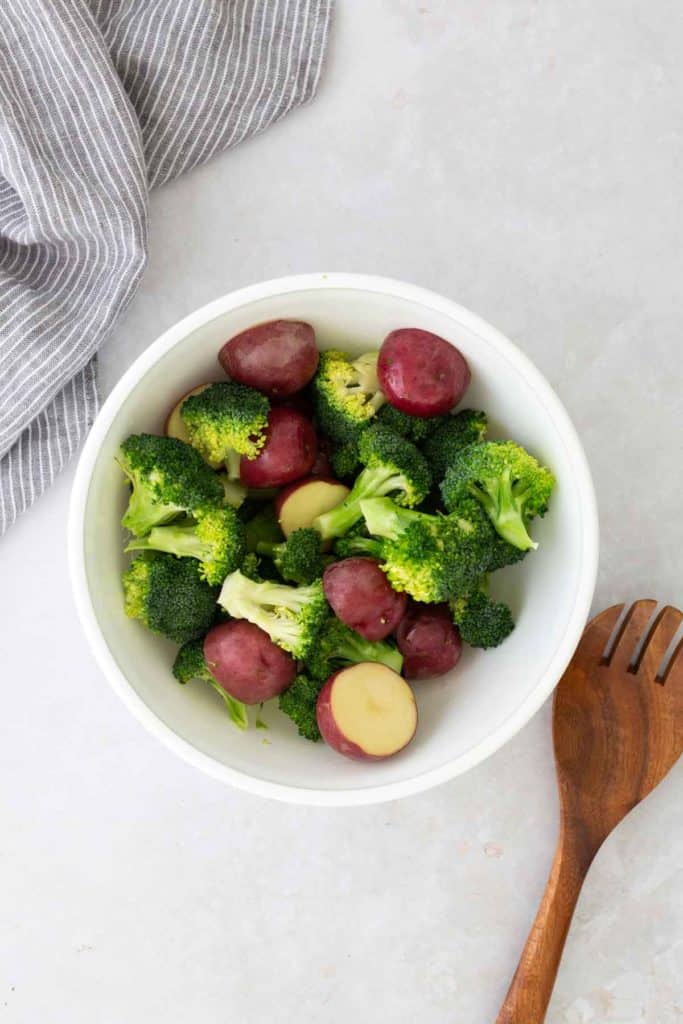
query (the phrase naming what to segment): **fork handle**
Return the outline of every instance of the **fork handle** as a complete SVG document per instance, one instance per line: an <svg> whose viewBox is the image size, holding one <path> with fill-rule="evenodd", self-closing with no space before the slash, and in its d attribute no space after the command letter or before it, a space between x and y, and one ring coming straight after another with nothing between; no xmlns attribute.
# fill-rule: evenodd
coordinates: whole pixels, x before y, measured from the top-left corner
<svg viewBox="0 0 683 1024"><path fill-rule="evenodd" d="M495 1024L542 1024L548 1007L569 927L581 889L595 852L579 851L562 830L551 871L541 903L504 1002Z"/></svg>

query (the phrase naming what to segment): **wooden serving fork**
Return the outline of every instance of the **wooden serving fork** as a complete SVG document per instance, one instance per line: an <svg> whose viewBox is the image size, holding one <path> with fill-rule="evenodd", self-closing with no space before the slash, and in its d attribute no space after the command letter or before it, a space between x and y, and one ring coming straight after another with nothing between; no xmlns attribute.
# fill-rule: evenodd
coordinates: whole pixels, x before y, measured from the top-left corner
<svg viewBox="0 0 683 1024"><path fill-rule="evenodd" d="M553 709L553 737L561 806L560 833L553 865L542 901L496 1024L543 1024L567 934L583 881L600 846L619 823L663 779L683 751L683 640L678 645L663 675L661 662L683 619L683 612L666 606L656 618L641 646L641 640L658 602L640 599L630 607L609 653L604 652L625 605L608 608L589 623L570 664L557 687Z"/></svg>

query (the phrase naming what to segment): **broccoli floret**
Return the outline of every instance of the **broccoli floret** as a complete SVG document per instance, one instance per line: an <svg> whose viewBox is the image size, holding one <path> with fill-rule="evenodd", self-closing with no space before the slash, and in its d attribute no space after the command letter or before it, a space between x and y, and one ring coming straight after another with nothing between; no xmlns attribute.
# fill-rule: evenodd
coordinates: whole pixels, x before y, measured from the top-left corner
<svg viewBox="0 0 683 1024"><path fill-rule="evenodd" d="M216 466L225 463L230 480L239 479L239 455L255 458L265 443L265 434L270 406L267 398L258 391L245 385L233 382L220 382L212 385L200 393L189 397L181 406L181 416L187 430L191 443L210 464Z"/></svg>
<svg viewBox="0 0 683 1024"><path fill-rule="evenodd" d="M486 573L490 573L496 570L516 563L524 559L528 555L528 550L521 550L504 540L495 530L488 516L479 502L475 498L465 495L453 508L449 515L469 522L476 532L481 545L486 551L485 563L482 570Z"/></svg>
<svg viewBox="0 0 683 1024"><path fill-rule="evenodd" d="M335 477L339 479L344 480L355 477L359 463L358 445L356 441L348 441L343 443L333 444L330 456L330 461Z"/></svg>
<svg viewBox="0 0 683 1024"><path fill-rule="evenodd" d="M408 593L417 601L435 603L468 591L485 570L488 558L487 535L483 535L472 522L457 515L431 515L398 507L387 498L363 500L361 506L366 524L374 538L382 538L377 549L367 549L367 554L374 554L382 560L382 568L394 589Z"/></svg>
<svg viewBox="0 0 683 1024"><path fill-rule="evenodd" d="M299 735L314 742L320 740L320 733L317 723L316 709L317 699L324 681L312 680L307 675L300 674L279 698L279 708L284 713L294 722L298 729Z"/></svg>
<svg viewBox="0 0 683 1024"><path fill-rule="evenodd" d="M313 679L325 680L342 665L364 662L380 662L400 674L403 664L403 657L396 647L385 641L373 642L367 640L335 618L330 618L319 636L314 649L306 661L306 670Z"/></svg>
<svg viewBox="0 0 683 1024"><path fill-rule="evenodd" d="M493 601L483 588L478 587L467 594L450 601L454 621L459 629L462 640L471 646L486 649L498 646L508 637L514 628L514 622L510 608L506 604Z"/></svg>
<svg viewBox="0 0 683 1024"><path fill-rule="evenodd" d="M277 544L263 542L257 543L257 552L272 559L281 576L286 580L299 584L308 584L321 577L325 567L321 545L321 538L318 532L311 528L302 528L292 532L285 542Z"/></svg>
<svg viewBox="0 0 683 1024"><path fill-rule="evenodd" d="M151 551L137 556L123 575L124 609L128 616L139 620L154 633L166 636L178 644L205 634L212 623L215 611L217 591L200 577L195 559L179 559L172 555Z"/></svg>
<svg viewBox="0 0 683 1024"><path fill-rule="evenodd" d="M305 659L312 649L328 615L328 609L320 579L309 585L296 587L269 581L255 582L237 570L225 579L218 602L234 618L248 620L265 631L274 642L300 660Z"/></svg>
<svg viewBox="0 0 683 1024"><path fill-rule="evenodd" d="M465 409L454 415L443 418L440 425L429 436L422 445L422 450L430 466L435 480L441 481L449 468L463 448L471 444L483 441L487 430L487 418L485 413L480 411Z"/></svg>
<svg viewBox="0 0 683 1024"><path fill-rule="evenodd" d="M246 522L246 542L247 550L251 552L257 551L259 544L280 544L284 539L273 505L269 502L265 505L260 501L257 512Z"/></svg>
<svg viewBox="0 0 683 1024"><path fill-rule="evenodd" d="M432 417L417 417L401 411L387 402L382 406L377 415L377 421L383 424L414 443L419 444L429 437L436 428L451 417L438 416Z"/></svg>
<svg viewBox="0 0 683 1024"><path fill-rule="evenodd" d="M527 532L527 523L536 515L544 515L555 482L553 474L520 446L512 441L496 442L488 441L467 446L457 456L449 468L441 486L442 496L447 509L451 511L465 495L472 495L480 502L499 535L510 544L522 550L537 547Z"/></svg>
<svg viewBox="0 0 683 1024"><path fill-rule="evenodd" d="M378 352L367 353L352 361L348 355L338 350L328 350L320 354L319 366L312 384L317 419L323 432L336 441L341 442L355 441L363 428L371 421L386 399L379 386L377 375Z"/></svg>
<svg viewBox="0 0 683 1024"><path fill-rule="evenodd" d="M192 447L174 438L145 434L136 434L129 437L121 446L117 461L131 483L133 488L127 509L122 519L122 525L135 535L142 536L155 526L168 522L181 515L194 512L197 508L222 504L224 493L220 481Z"/></svg>
<svg viewBox="0 0 683 1024"><path fill-rule="evenodd" d="M324 539L342 536L361 518L360 502L366 499L391 495L396 503L409 507L419 504L426 496L429 491L431 480L429 468L424 458L415 446L386 427L378 424L364 430L359 443L359 457L365 468L359 475L346 499L335 508L317 517L313 524Z"/></svg>
<svg viewBox="0 0 683 1024"><path fill-rule="evenodd" d="M250 579L260 583L264 580L260 570L260 560L258 556L255 552L248 552L244 558L239 570Z"/></svg>
<svg viewBox="0 0 683 1024"><path fill-rule="evenodd" d="M174 677L183 685L195 679L199 679L208 682L224 701L230 718L237 727L243 730L247 728L248 722L245 704L228 694L212 675L205 660L203 649L203 637L186 642L179 650L172 669Z"/></svg>
<svg viewBox="0 0 683 1024"><path fill-rule="evenodd" d="M154 527L146 537L135 539L128 544L125 551L150 550L162 551L180 557L190 557L198 560L200 576L211 584L220 585L227 575L239 566L246 552L244 528L233 507L197 509L193 518L164 526Z"/></svg>

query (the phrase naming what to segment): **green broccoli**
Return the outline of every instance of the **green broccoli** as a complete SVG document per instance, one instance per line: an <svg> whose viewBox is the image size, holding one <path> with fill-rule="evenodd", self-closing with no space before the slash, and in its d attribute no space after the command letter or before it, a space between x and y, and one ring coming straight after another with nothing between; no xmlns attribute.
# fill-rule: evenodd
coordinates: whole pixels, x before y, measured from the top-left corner
<svg viewBox="0 0 683 1024"><path fill-rule="evenodd" d="M454 621L457 626L463 641L473 647L487 649L499 646L510 634L514 628L514 622L510 608L506 604L493 601L480 585L467 594L450 601Z"/></svg>
<svg viewBox="0 0 683 1024"><path fill-rule="evenodd" d="M522 560L528 555L528 550L521 550L511 544L498 534L486 513L477 499L465 494L457 503L449 514L471 523L486 550L484 573L489 573Z"/></svg>
<svg viewBox="0 0 683 1024"><path fill-rule="evenodd" d="M522 550L537 547L527 532L527 522L535 516L545 514L555 480L550 470L542 466L519 445L511 441L497 442L488 441L467 446L458 454L446 473L441 489L443 501L450 512L467 493L480 502L499 535L512 545Z"/></svg>
<svg viewBox="0 0 683 1024"><path fill-rule="evenodd" d="M263 582L263 577L260 570L260 560L258 555L254 552L248 552L244 558L240 570L246 577L257 582Z"/></svg>
<svg viewBox="0 0 683 1024"><path fill-rule="evenodd" d="M487 415L480 411L465 409L454 415L442 418L440 425L427 438L422 445L422 450L429 464L436 481L441 481L449 467L463 448L471 444L483 441L487 430Z"/></svg>
<svg viewBox="0 0 683 1024"><path fill-rule="evenodd" d="M396 503L409 507L419 504L426 496L429 491L431 480L429 468L424 458L415 446L386 427L378 424L365 429L359 443L359 457L364 467L344 501L331 510L317 517L313 525L325 540L344 535L361 517L360 502L366 499L391 495Z"/></svg>
<svg viewBox="0 0 683 1024"><path fill-rule="evenodd" d="M379 539L350 533L336 540L334 544L334 550L337 555L342 558L361 556L371 557L381 559L385 542Z"/></svg>
<svg viewBox="0 0 683 1024"><path fill-rule="evenodd" d="M463 530L467 541L466 548L471 566L480 567L481 572L488 573L515 563L526 557L527 552L514 547L498 535L478 502L472 498L464 498L447 518L437 512L436 519L453 519L458 531ZM355 527L344 536L335 541L334 552L341 557L364 556L382 559L385 551L385 541L381 538L368 536L364 520L363 531L357 531ZM421 508L419 512L431 519L436 518ZM415 538L419 537L419 529L415 527ZM464 540L456 538L461 545ZM425 520L420 520L424 528ZM467 569L468 578L471 572Z"/></svg>
<svg viewBox="0 0 683 1024"><path fill-rule="evenodd" d="M236 480L231 480L227 473L219 473L218 478L223 486L224 494L224 503L229 506L238 509L242 507L247 497L247 488Z"/></svg>
<svg viewBox="0 0 683 1024"><path fill-rule="evenodd" d="M270 581L258 582L250 579L238 570L225 579L218 601L232 618L248 620L265 631L274 642L300 660L304 660L313 648L329 612L320 579L309 585L296 587Z"/></svg>
<svg viewBox="0 0 683 1024"><path fill-rule="evenodd" d="M151 551L137 556L122 576L125 615L139 620L154 633L165 636L179 644L204 634L212 623L215 614L217 590L209 585L200 576L195 559L180 559L168 554Z"/></svg>
<svg viewBox="0 0 683 1024"><path fill-rule="evenodd" d="M316 707L318 696L323 685L323 681L312 680L307 675L299 674L285 692L279 696L279 709L291 719L298 728L299 735L314 742L320 740L320 733L317 723Z"/></svg>
<svg viewBox="0 0 683 1024"><path fill-rule="evenodd" d="M246 552L244 528L232 507L197 509L192 519L184 519L166 526L154 527L146 537L135 539L128 544L125 551L151 550L162 551L180 557L190 557L198 560L200 576L210 584L220 585L227 575L240 565Z"/></svg>
<svg viewBox="0 0 683 1024"><path fill-rule="evenodd" d="M383 541L369 536L365 520L362 518L342 537L336 539L333 546L335 554L343 558L358 555L366 555L380 559Z"/></svg>
<svg viewBox="0 0 683 1024"><path fill-rule="evenodd" d="M229 480L239 479L239 463L241 454L255 459L265 442L270 405L267 398L258 391L245 385L233 382L221 382L213 384L203 391L186 399L181 408L181 416L192 444L209 464L216 466L225 464Z"/></svg>
<svg viewBox="0 0 683 1024"><path fill-rule="evenodd" d="M258 542L257 549L258 554L270 556L283 579L299 584L308 584L321 577L325 566L322 551L320 534L312 528L302 528L292 532L285 542L276 544L265 542Z"/></svg>
<svg viewBox="0 0 683 1024"><path fill-rule="evenodd" d="M397 648L385 641L373 642L367 640L335 618L331 617L319 636L314 649L306 660L306 671L311 678L324 681L335 671L343 665L364 662L380 662L400 674L403 664L403 657Z"/></svg>
<svg viewBox="0 0 683 1024"><path fill-rule="evenodd" d="M202 507L222 504L224 497L223 489L219 480L194 449L182 441L173 438L148 434L136 434L129 437L121 445L118 462L133 487L127 509L122 519L122 525L135 535L142 536L154 527Z"/></svg>
<svg viewBox="0 0 683 1024"><path fill-rule="evenodd" d="M419 602L438 603L468 591L485 570L489 556L488 531L484 533L475 524L457 515L445 516L428 514L401 508L385 497L361 501L361 508L367 527L374 538L383 538L378 546L364 545L366 553L381 558L383 570L394 590L406 592ZM356 541L357 549L362 545Z"/></svg>
<svg viewBox="0 0 683 1024"><path fill-rule="evenodd" d="M270 501L266 504L259 502L257 511L246 523L246 541L247 551L256 552L260 543L276 545L285 540L273 505Z"/></svg>
<svg viewBox="0 0 683 1024"><path fill-rule="evenodd" d="M379 386L377 375L378 352L367 353L352 361L348 355L338 350L329 350L320 353L319 367L312 382L312 388L317 419L323 432L335 441L342 442L355 441L361 431L375 415L386 399Z"/></svg>
<svg viewBox="0 0 683 1024"><path fill-rule="evenodd" d="M377 415L377 422L381 423L414 443L419 444L429 437L446 419L446 423L451 417L438 416L430 417L420 417L411 415L400 410L386 402L380 409Z"/></svg>
<svg viewBox="0 0 683 1024"><path fill-rule="evenodd" d="M203 649L203 637L186 642L179 650L172 669L174 677L183 685L195 679L200 679L208 682L224 701L229 715L234 724L243 731L248 725L247 711L244 703L231 696L218 682L211 673L205 659Z"/></svg>
<svg viewBox="0 0 683 1024"><path fill-rule="evenodd" d="M348 441L341 443L333 443L330 454L330 460L333 472L336 478L342 480L347 480L354 477L357 473L359 461L358 446L357 441Z"/></svg>

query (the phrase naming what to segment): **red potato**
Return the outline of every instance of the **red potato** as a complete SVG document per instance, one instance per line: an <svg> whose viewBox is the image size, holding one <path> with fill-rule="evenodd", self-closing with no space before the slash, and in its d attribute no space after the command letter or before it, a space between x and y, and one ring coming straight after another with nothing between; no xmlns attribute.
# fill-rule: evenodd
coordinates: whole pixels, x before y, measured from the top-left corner
<svg viewBox="0 0 683 1024"><path fill-rule="evenodd" d="M437 335L417 328L403 328L391 332L385 339L380 350L377 369L380 386L390 404L404 412L418 417L429 417L445 414L461 400L470 382L470 372L467 362L458 349Z"/></svg>
<svg viewBox="0 0 683 1024"><path fill-rule="evenodd" d="M295 410L282 407L271 408L265 433L266 437L265 443L255 460L243 456L240 461L240 479L248 488L259 488L282 486L309 474L317 456L317 441L315 431L311 422Z"/></svg>
<svg viewBox="0 0 683 1024"><path fill-rule="evenodd" d="M271 397L281 397L291 395L299 391L311 380L317 369L319 356L313 327L308 323L291 320L275 320L249 328L229 340L221 349L218 358L226 373L234 380L262 391Z"/></svg>
<svg viewBox="0 0 683 1024"><path fill-rule="evenodd" d="M368 640L377 641L384 639L394 630L404 616L407 604L406 594L394 591L376 561L365 557L350 557L334 563L326 568L323 577L323 585L325 596L338 618L352 629Z"/></svg>
<svg viewBox="0 0 683 1024"><path fill-rule="evenodd" d="M276 398L272 399L272 404L278 406L294 409L312 420L315 412L313 402L306 392L297 392L296 394L282 398Z"/></svg>
<svg viewBox="0 0 683 1024"><path fill-rule="evenodd" d="M273 643L269 636L257 626L245 620L234 620L216 625L207 634L204 641L204 656L212 675L227 693L246 704L258 704L284 692L296 677L296 664L291 656Z"/></svg>
<svg viewBox="0 0 683 1024"><path fill-rule="evenodd" d="M190 443L187 430L181 415L181 408L184 402L190 397L202 392L212 385L205 383L194 388L183 395L169 413L165 423L164 431L167 436L178 439L186 443Z"/></svg>
<svg viewBox="0 0 683 1024"><path fill-rule="evenodd" d="M413 692L404 679L385 665L366 661L341 670L329 678L320 692L316 707L317 723L324 740L335 750L347 757L358 760L380 760L393 755L404 749L414 736L417 725L417 708Z"/></svg>
<svg viewBox="0 0 683 1024"><path fill-rule="evenodd" d="M447 605L427 605L412 603L397 629L396 638L397 645L404 658L403 672L408 679L416 680L440 676L454 668L460 658L462 645L459 633L454 624Z"/></svg>
<svg viewBox="0 0 683 1024"><path fill-rule="evenodd" d="M334 508L344 500L349 492L349 488L332 478L308 477L306 479L295 482L279 494L275 502L275 509L283 534L287 537L297 529L310 527L317 516Z"/></svg>
<svg viewBox="0 0 683 1024"><path fill-rule="evenodd" d="M311 475L319 477L332 478L333 472L330 457L330 452L329 443L327 439L318 435L318 451L315 462L311 470Z"/></svg>

